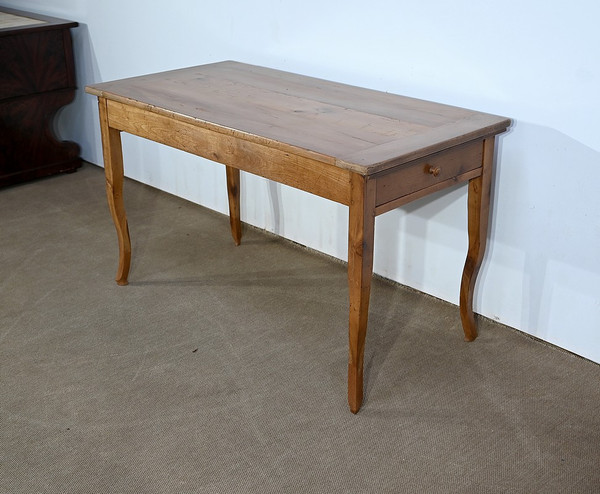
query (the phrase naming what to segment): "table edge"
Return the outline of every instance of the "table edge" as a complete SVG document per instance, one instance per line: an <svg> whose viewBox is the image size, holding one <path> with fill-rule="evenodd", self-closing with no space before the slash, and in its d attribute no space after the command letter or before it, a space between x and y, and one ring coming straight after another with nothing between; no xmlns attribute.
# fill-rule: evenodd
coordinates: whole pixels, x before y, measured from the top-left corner
<svg viewBox="0 0 600 494"><path fill-rule="evenodd" d="M424 146L417 145L409 151L388 160L371 162L360 159L360 153L344 157L332 156L260 135L197 118L119 95L88 84L84 89L87 93L97 97L131 106L198 126L218 133L227 135L251 142L262 144L285 152L308 158L335 166L363 176L371 176L381 172L430 155L473 140L484 139L503 133L512 125L512 120L505 117L474 111L471 117L464 119L459 123L464 123L476 118L484 118L488 120L496 120L481 126L470 132L458 133L456 137L440 139ZM365 151L372 151L377 148L384 147L393 147L398 140L369 148ZM436 129L440 133L446 126L442 126ZM455 121L450 125L456 125Z"/></svg>

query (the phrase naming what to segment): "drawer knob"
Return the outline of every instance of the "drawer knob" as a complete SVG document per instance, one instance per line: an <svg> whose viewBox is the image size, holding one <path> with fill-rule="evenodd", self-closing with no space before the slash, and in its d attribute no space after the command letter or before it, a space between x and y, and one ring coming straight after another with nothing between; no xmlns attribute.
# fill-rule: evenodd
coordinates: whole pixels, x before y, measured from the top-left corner
<svg viewBox="0 0 600 494"><path fill-rule="evenodd" d="M428 173L436 177L440 174L441 170L440 167L429 166L428 169Z"/></svg>

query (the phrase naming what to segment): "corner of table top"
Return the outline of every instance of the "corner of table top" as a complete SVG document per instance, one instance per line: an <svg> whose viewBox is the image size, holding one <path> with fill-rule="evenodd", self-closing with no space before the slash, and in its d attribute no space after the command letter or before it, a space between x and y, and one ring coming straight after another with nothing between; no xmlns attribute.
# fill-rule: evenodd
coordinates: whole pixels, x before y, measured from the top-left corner
<svg viewBox="0 0 600 494"><path fill-rule="evenodd" d="M412 136L408 138L389 141L383 144L365 149L343 157L338 157L335 161L336 166L364 176L371 176L395 167L403 165L469 142L491 138L506 132L512 125L512 119L495 115L473 112L474 117L486 119L485 124L472 127L467 119L458 123L457 128L459 132L454 135L450 135L445 132L445 126L431 130L428 134L421 136Z"/></svg>
<svg viewBox="0 0 600 494"><path fill-rule="evenodd" d="M85 88L85 92L92 95L99 97L103 97L103 91L95 87L95 85L86 85Z"/></svg>

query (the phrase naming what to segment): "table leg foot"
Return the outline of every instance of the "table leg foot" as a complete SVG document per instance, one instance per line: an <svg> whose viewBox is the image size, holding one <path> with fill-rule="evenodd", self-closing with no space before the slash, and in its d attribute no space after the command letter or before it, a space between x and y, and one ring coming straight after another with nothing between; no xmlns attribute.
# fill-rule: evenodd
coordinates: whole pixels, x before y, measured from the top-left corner
<svg viewBox="0 0 600 494"><path fill-rule="evenodd" d="M350 410L354 415L358 412L362 404L363 398L363 376L362 367L358 368L349 364L348 369L348 402Z"/></svg>
<svg viewBox="0 0 600 494"><path fill-rule="evenodd" d="M477 326L473 309L473 299L476 280L483 258L486 246L490 204L491 179L494 153L494 137L484 140L484 148L482 172L480 176L469 181L468 198L468 229L469 245L461 282L460 293L460 313L466 341L473 341L478 335Z"/></svg>
<svg viewBox="0 0 600 494"><path fill-rule="evenodd" d="M230 219L230 225L233 239L236 245L240 245L242 236L241 218L240 211L240 170L226 165L227 185Z"/></svg>

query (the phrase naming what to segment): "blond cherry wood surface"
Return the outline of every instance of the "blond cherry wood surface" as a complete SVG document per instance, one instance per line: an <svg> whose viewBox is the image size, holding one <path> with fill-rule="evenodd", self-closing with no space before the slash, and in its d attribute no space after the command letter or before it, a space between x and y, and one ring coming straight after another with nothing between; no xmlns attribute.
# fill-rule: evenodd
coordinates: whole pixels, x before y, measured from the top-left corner
<svg viewBox="0 0 600 494"><path fill-rule="evenodd" d="M225 164L232 236L236 244L240 245L242 234L240 215L240 169L349 206L348 244L349 324L348 403L353 414L361 407L363 396L363 362L372 274L375 217L410 201L461 182L468 181L468 249L460 289L460 313L466 341L477 337L477 328L472 306L475 283L486 245L495 136L509 128L510 120L502 117L235 62L222 62L88 86L85 91L98 97L108 201L117 232L120 254L116 282L127 285L131 255L131 246L123 198L123 161L120 133L127 132Z"/></svg>

